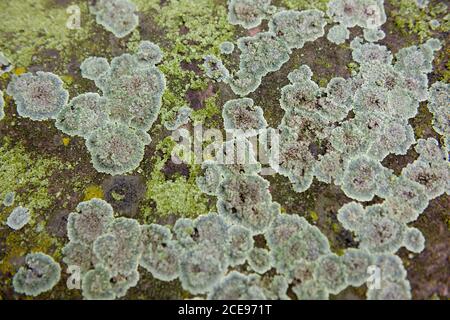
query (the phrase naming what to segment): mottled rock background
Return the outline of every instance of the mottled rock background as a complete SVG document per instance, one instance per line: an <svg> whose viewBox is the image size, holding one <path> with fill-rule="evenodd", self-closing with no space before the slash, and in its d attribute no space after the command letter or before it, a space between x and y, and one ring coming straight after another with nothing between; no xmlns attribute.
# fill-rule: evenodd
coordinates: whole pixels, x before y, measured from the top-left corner
<svg viewBox="0 0 450 320"><path fill-rule="evenodd" d="M196 186L195 179L199 172L199 166L177 165L170 161L171 140L165 138L171 134L161 124L185 104L194 109L193 118L208 127L222 127L221 106L234 95L227 85L210 82L205 76L200 66L204 55L211 53L219 55L219 45L224 41L235 41L238 37L257 32L232 26L227 22L226 0L133 0L139 8L140 26L129 36L118 39L95 23L95 17L88 12L87 0L24 0L20 1L0 1L0 50L14 62L14 74L41 70L53 72L62 78L72 97L84 92L97 90L94 83L80 77L79 65L88 56L112 57L135 50L140 40L152 40L163 49L165 56L160 68L167 77L168 85L159 119L150 132L153 142L146 150L146 155L139 168L129 177L111 177L94 171L82 138L69 138L56 129L51 121L35 122L18 117L13 100L6 96L6 118L0 122L0 200L5 189L14 189L17 193L15 205L24 205L32 211L31 224L15 233L4 223L12 209L0 206L0 299L23 299L27 297L14 293L11 283L12 276L24 262L24 257L28 252L43 251L61 262L61 248L67 241L65 230L67 215L80 201L100 197L110 202L119 214L137 219L142 223L172 224L181 216L194 217L215 209L215 199L201 193ZM450 196L444 195L432 201L424 213L413 225L422 231L426 239L426 249L420 254L409 254L403 248L399 253L407 269L414 299L450 298ZM420 10L410 0L386 0L387 23L382 28L388 36L380 42L396 53L402 47L421 43L430 37L438 38L445 43L434 62L435 71L430 75L430 83L440 80L448 82L450 77L448 54L450 49L448 24L439 8L440 2L449 5L449 1L431 0L428 9ZM279 105L280 89L288 83L287 74L301 64L308 64L314 72L314 80L322 85L335 76L348 77L353 66L348 42L337 47L324 37L294 52L289 61L280 70L265 77L258 90L250 95L263 110L269 125L276 126L284 115ZM282 211L300 215L317 225L328 238L334 252L356 244L351 234L340 226L336 218L337 209L349 200L338 187L315 182L309 190L300 194L294 192L288 179L277 175L268 178L273 199L281 204ZM141 279L137 287L130 289L125 299L176 299L189 297L177 281L163 282L156 280L145 270L141 270ZM417 116L411 121L417 138L439 137L431 128L431 115L423 104ZM40 295L38 299L81 299L80 291L67 289L65 283L68 275L63 272L62 280L51 292ZM327 0L276 0L274 5L298 9L325 8ZM388 156L382 164L398 173L418 156L411 150L406 156ZM66 28L67 6L77 4L81 10L81 29L73 30ZM365 288L350 288L338 295L337 299L364 298ZM238 65L238 54L236 50L233 55L222 57L226 66L232 68ZM5 91L11 75L5 74L0 77L0 89ZM441 27L433 31L429 24L432 19L441 20ZM361 34L361 29L353 28L352 36ZM266 29L266 21L258 29Z"/></svg>

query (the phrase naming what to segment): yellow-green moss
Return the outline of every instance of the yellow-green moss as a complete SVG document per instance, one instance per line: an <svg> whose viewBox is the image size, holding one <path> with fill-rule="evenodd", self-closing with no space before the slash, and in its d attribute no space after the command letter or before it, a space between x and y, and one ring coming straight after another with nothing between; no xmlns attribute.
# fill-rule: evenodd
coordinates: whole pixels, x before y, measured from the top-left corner
<svg viewBox="0 0 450 320"><path fill-rule="evenodd" d="M176 175L172 180L167 180L162 170L167 162L170 161L171 153L175 144L171 137L168 137L161 141L157 147L157 154L162 152L162 156L155 156L153 168L147 184L147 191L146 195L147 199L155 203L157 215L165 215L174 214L181 217L194 217L208 212L207 199L205 195L198 188L195 181L199 168L191 164L189 177ZM144 208L144 219L148 221L154 220L155 217L151 217L152 213L151 208Z"/></svg>
<svg viewBox="0 0 450 320"><path fill-rule="evenodd" d="M67 167L56 158L47 158L34 154L26 152L23 146L19 144L14 146L7 138L3 138L3 145L0 145L0 199L3 199L7 192L16 192L15 204L24 206L30 210L32 214L39 214L39 211L50 206L53 200L53 196L49 194L48 190L49 186L49 179L56 170L60 170ZM6 210L0 213L0 222L6 220Z"/></svg>
<svg viewBox="0 0 450 320"><path fill-rule="evenodd" d="M0 51L3 51L6 55L16 66L25 67L30 65L33 61L33 57L37 55L39 50L46 49L52 49L62 52L76 43L89 39L92 35L91 27L94 21L88 12L87 4L84 0L75 2L81 8L81 28L73 30L65 27L70 15L66 12L68 5L55 5L55 1L47 0L36 1L34 0L22 0L20 1L0 1L0 19L2 27L0 33L2 40L0 43ZM68 56L66 61L72 57Z"/></svg>
<svg viewBox="0 0 450 320"><path fill-rule="evenodd" d="M339 233L340 232L342 228L341 227L338 223L333 223L332 225L332 229L335 233Z"/></svg>
<svg viewBox="0 0 450 320"><path fill-rule="evenodd" d="M415 1L409 0L394 0L390 1L394 8L390 13L390 14L394 19L396 25L401 33L405 33L416 34L419 38L422 41L431 36L435 31L440 32L446 32L450 31L450 24L448 10L446 6L443 2L434 0L430 1L430 4L424 8L419 8L415 3ZM434 19L440 22L440 26L433 30L429 23Z"/></svg>
<svg viewBox="0 0 450 320"><path fill-rule="evenodd" d="M225 1L205 0L173 0L159 6L159 0L146 7L158 11L153 17L156 23L164 35L164 43L159 43L164 53L164 58L160 68L167 78L167 88L163 98L163 106L160 115L162 122L170 119L178 109L187 104L186 96L187 90L206 90L208 83L199 68L204 56L211 54L220 55L219 45L225 41L233 41L234 27L227 22L227 10ZM143 5L142 1L137 1L138 7Z"/></svg>
<svg viewBox="0 0 450 320"><path fill-rule="evenodd" d="M318 9L324 11L326 11L329 0L281 0L281 5L289 9L305 10L308 9Z"/></svg>

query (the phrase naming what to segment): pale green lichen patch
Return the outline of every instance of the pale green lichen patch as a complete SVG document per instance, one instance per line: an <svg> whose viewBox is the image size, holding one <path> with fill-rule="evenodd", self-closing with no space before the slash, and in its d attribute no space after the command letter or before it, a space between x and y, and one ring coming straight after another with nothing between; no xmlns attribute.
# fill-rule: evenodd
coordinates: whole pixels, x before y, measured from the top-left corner
<svg viewBox="0 0 450 320"><path fill-rule="evenodd" d="M6 248L0 260L0 273L7 274L9 273L14 274L17 270L17 262L29 252L44 252L53 256L57 261L60 257L60 248L62 247L62 243L56 238L51 236L39 227L33 228L24 228L23 232L12 232L6 237L5 244ZM7 280L11 282L11 279Z"/></svg>
<svg viewBox="0 0 450 320"><path fill-rule="evenodd" d="M284 6L289 9L303 10L310 9L316 9L324 11L326 11L328 2L330 1L326 0L281 0L281 5Z"/></svg>

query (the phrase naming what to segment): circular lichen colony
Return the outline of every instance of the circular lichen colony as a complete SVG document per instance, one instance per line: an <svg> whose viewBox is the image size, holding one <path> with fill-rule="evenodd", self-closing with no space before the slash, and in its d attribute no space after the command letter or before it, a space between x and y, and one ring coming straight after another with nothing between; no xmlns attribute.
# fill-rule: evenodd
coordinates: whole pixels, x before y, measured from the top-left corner
<svg viewBox="0 0 450 320"><path fill-rule="evenodd" d="M94 131L87 139L86 145L92 157L92 162L97 171L115 175L130 172L138 167L144 156L144 151L145 145L149 144L151 140L149 135L143 131L132 129L125 125L118 123L110 123Z"/></svg>
<svg viewBox="0 0 450 320"><path fill-rule="evenodd" d="M50 119L54 119L67 102L69 94L63 87L63 82L57 75L46 72L39 71L35 74L29 73L25 73L19 76L14 76L7 89L7 94L13 97L16 103L17 111L20 116L39 121Z"/></svg>
<svg viewBox="0 0 450 320"><path fill-rule="evenodd" d="M247 29L256 28L262 21L265 18L274 10L274 7L270 5L272 0L230 0L228 6L228 21L232 24L237 24Z"/></svg>
<svg viewBox="0 0 450 320"><path fill-rule="evenodd" d="M111 120L118 121L129 126L146 131L150 129L157 117L161 106L161 102L162 94L165 88L165 79L163 74L155 67L148 63L144 64L139 63L136 56L126 54L119 57L114 58L111 63L111 69L103 78L101 88L107 100Z"/></svg>
<svg viewBox="0 0 450 320"><path fill-rule="evenodd" d="M344 26L340 25L335 25L337 26L334 26L328 31L327 38L329 41L339 45L345 43L346 40L350 38L350 33L348 29Z"/></svg>
<svg viewBox="0 0 450 320"><path fill-rule="evenodd" d="M4 98L3 91L0 90L0 122L5 116L4 107L5 103Z"/></svg>
<svg viewBox="0 0 450 320"><path fill-rule="evenodd" d="M255 106L253 100L249 98L241 98L243 99L229 100L223 107L222 115L224 119L224 126L226 130L242 130L246 134L250 131L256 131L260 129L264 129L267 125L267 123L263 115L263 111L261 107Z"/></svg>
<svg viewBox="0 0 450 320"><path fill-rule="evenodd" d="M78 7L84 13L88 7L93 16L82 17L80 29L68 22L64 5L53 6L43 0L33 1L33 19L17 19L17 13L30 6L30 0L0 4L5 17L2 47L14 65L0 53L0 88L8 88L0 93L0 249L0 295L20 300L26 296L47 298L81 298L89 300L136 299L298 299L302 300L343 299L395 300L448 297L446 243L448 196L450 192L449 139L448 39L448 5L438 1L324 0L173 0L169 1L99 0ZM62 268L67 272L67 286L57 285Z"/></svg>
<svg viewBox="0 0 450 320"><path fill-rule="evenodd" d="M220 44L220 50L222 54L232 54L235 48L235 46L232 42L226 41Z"/></svg>
<svg viewBox="0 0 450 320"><path fill-rule="evenodd" d="M109 70L110 66L107 60L107 59L100 57L89 57L82 62L80 66L81 73L82 77L91 80L95 80L99 78Z"/></svg>
<svg viewBox="0 0 450 320"><path fill-rule="evenodd" d="M25 258L25 266L21 267L15 275L13 279L13 285L16 292L32 296L37 296L42 293L51 290L60 280L61 269L58 263L55 262L52 257L49 256L42 253L33 253L27 255Z"/></svg>
<svg viewBox="0 0 450 320"><path fill-rule="evenodd" d="M96 21L106 29L114 34L117 38L123 38L132 32L139 24L139 19L136 13L136 7L133 2L126 0L100 0L94 2L90 9L91 13L96 14Z"/></svg>
<svg viewBox="0 0 450 320"><path fill-rule="evenodd" d="M73 136L80 136L86 138L95 130L105 125L109 120L109 114L107 106L107 100L96 93L86 93L73 98L58 114L55 125L58 129L67 134Z"/></svg>
<svg viewBox="0 0 450 320"><path fill-rule="evenodd" d="M69 240L89 245L93 243L97 237L103 233L112 221L113 215L113 208L106 202L99 199L92 199L92 200L80 203L77 207L76 212L69 214L67 226Z"/></svg>
<svg viewBox="0 0 450 320"><path fill-rule="evenodd" d="M149 41L141 41L138 50L136 54L139 60L140 60L153 65L159 64L161 62L163 58L163 54L159 46Z"/></svg>

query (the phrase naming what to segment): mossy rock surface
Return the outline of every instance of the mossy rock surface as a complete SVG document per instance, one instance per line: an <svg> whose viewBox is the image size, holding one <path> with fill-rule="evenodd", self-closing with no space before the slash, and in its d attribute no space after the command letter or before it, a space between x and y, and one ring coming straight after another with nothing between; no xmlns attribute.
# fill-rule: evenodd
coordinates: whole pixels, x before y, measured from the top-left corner
<svg viewBox="0 0 450 320"><path fill-rule="evenodd" d="M187 105L193 109L192 122L207 128L222 129L222 104L237 97L226 84L214 82L206 77L202 68L203 57L209 54L217 55L231 69L239 67L239 54L237 49L230 55L220 54L220 44L255 32L227 23L227 0L133 0L138 9L140 24L130 35L119 39L96 23L84 0L22 0L18 1L0 1L0 50L15 64L12 73L0 75L0 90L4 92L13 74L42 70L59 74L71 96L98 90L93 82L82 78L79 67L83 60L90 56L106 57L109 61L114 57L129 52L133 53L141 40L149 40L159 45L165 56L158 68L165 74L167 85L159 118L149 132L153 142L146 147L143 161L131 175L138 181L131 215L141 223L157 223L171 226L180 217L195 218L200 215L216 211L216 198L202 193L195 182L202 169L198 164L175 164L170 157L173 141L163 123L174 116L179 108ZM13 292L12 277L24 263L24 256L30 252L44 252L61 264L63 270L60 282L52 291L39 295L38 299L82 299L80 291L67 289L66 282L68 278L61 251L68 240L65 231L66 217L80 201L109 197L123 206L122 195L111 192L111 176L97 172L93 167L83 138L69 137L56 129L53 121L34 122L18 116L13 98L5 95L5 118L0 121L0 204L9 190L16 193L14 205L22 205L31 211L31 222L20 231L12 231L5 222L13 207L0 206L0 299L24 299L28 297ZM411 254L403 248L398 252L407 268L413 299L450 298L447 286L450 249L450 196L445 194L431 201L424 213L411 225L421 230L426 240L425 250L419 254ZM423 43L431 37L440 39L444 46L436 55L433 72L429 74L430 84L436 81L448 82L450 78L448 11L443 13L441 3L449 5L448 1L431 0L428 8L420 10L409 0L385 0L385 8L388 19L382 28L387 35L380 43L387 46L393 53L406 46ZM269 126L276 127L284 115L279 102L282 87L289 83L287 75L301 64L309 65L314 74L313 80L324 87L332 77L349 77L353 67L349 43L336 46L323 37L292 52L290 59L280 70L267 75L257 90L249 95L263 111ZM339 208L351 200L336 186L315 181L305 193L295 193L287 177L268 176L272 198L281 205L281 211L303 216L326 235L334 252L358 245L353 235L341 227L336 217ZM124 299L180 299L193 297L183 290L179 281L163 282L155 279L147 271L139 269L141 276L139 284L128 291ZM418 115L410 121L417 138L441 138L432 128L432 116L424 102L420 106ZM326 9L327 0L272 0L273 5L290 9ZM404 167L418 157L412 147L406 155L387 157L382 164L399 174ZM66 28L68 5L76 5L80 8L81 29ZM335 298L349 299L365 297L365 288L348 288ZM362 33L360 28L351 28L351 38ZM441 26L434 28L430 26L430 20L439 20ZM267 20L257 30L267 30ZM369 204L380 203L381 199L375 197Z"/></svg>

